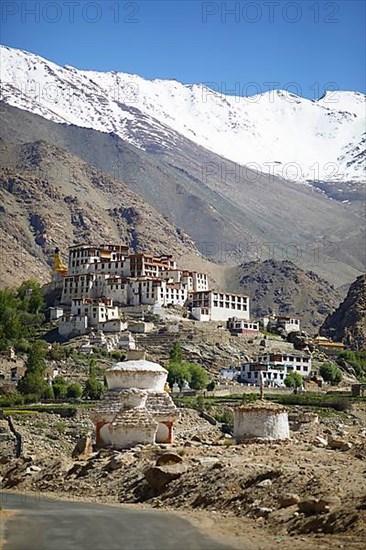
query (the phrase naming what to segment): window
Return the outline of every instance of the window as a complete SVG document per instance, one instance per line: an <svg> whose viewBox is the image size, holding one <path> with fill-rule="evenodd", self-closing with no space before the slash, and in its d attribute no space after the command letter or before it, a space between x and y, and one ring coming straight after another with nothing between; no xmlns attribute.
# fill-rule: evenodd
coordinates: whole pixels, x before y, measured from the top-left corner
<svg viewBox="0 0 366 550"><path fill-rule="evenodd" d="M247 378L251 378L251 372L248 372L247 374Z"/></svg>

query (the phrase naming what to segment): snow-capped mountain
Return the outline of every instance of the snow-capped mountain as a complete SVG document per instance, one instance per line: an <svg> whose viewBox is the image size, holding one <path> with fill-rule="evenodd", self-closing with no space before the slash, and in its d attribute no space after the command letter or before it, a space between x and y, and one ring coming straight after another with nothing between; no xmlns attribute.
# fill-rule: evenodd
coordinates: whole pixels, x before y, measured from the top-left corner
<svg viewBox="0 0 366 550"><path fill-rule="evenodd" d="M360 182L364 180L364 162L365 96L357 92L328 92L319 100L313 101L282 91L268 92L247 98L216 93L203 85L186 85L174 80L146 80L138 76L117 72L101 72L78 70L69 66L61 67L34 54L2 46L0 50L2 91L1 98L8 104L40 115L55 122L72 124L105 132L113 132L141 149L154 147L169 148L175 145L177 133L217 154L232 161L255 170L273 173L286 179L302 182Z"/></svg>

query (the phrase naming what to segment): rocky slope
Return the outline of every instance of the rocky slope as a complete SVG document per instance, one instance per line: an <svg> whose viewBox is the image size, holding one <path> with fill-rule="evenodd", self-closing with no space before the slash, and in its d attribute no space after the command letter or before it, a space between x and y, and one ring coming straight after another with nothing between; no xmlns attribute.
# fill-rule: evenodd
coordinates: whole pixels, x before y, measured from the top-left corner
<svg viewBox="0 0 366 550"><path fill-rule="evenodd" d="M203 269L210 263L203 260L192 240L182 229L177 228L125 185L61 149L42 141L19 145L10 144L2 141L0 145L0 184L1 210L0 225L1 257L1 284L17 285L25 278L36 277L42 281L48 281L54 248L58 246L66 257L68 245L83 242L89 243L118 241L128 244L132 250L174 254L178 260L184 257L184 264L189 267L193 265Z"/></svg>
<svg viewBox="0 0 366 550"><path fill-rule="evenodd" d="M68 151L95 167L108 173L115 179L121 181L172 222L175 226L184 229L194 241L197 248L209 259L227 266L258 258L265 260L273 257L272 248L276 250L275 259L294 259L301 268L314 270L337 286L354 280L363 270L365 264L363 219L360 201L349 204L334 201L312 188L292 183L247 169L216 155L180 136L172 148L150 147L145 152L123 140L115 133L107 133L66 124L59 124L0 102L0 137L6 141L22 144L42 140ZM63 173L68 171L67 166L59 166ZM35 165L32 170L40 170Z"/></svg>
<svg viewBox="0 0 366 550"><path fill-rule="evenodd" d="M49 414L15 415L14 425L24 438L24 455L16 460L14 456L14 439L5 421L0 419L0 436L6 450L0 463L0 485L3 490L32 491L45 496L55 494L67 499L89 498L101 502L115 503L171 509L192 513L206 510L217 522L224 521L228 532L234 528L243 549L248 532L266 536L266 542L257 540L253 547L271 549L281 543L282 548L306 550L317 546L328 550L338 547L360 549L364 547L365 525L364 472L365 446L365 417L363 412L322 417L319 423L307 422L295 407L290 414L291 440L286 442L256 443L237 445L220 431L220 426L213 426L200 417L196 410L182 409L182 417L175 429L176 439L173 445L138 445L132 449L121 451L106 449L74 457L72 450L79 436L93 428L85 413L73 418L63 418ZM165 467L166 473L155 480L165 481L166 485L152 487L153 477L148 484L145 474L166 451L173 452L179 468ZM340 446L331 445L331 441L342 442Z"/></svg>
<svg viewBox="0 0 366 550"><path fill-rule="evenodd" d="M341 341L351 348L360 351L366 351L366 275L362 275L356 279L350 287L346 297L336 310L328 315L320 329L320 333L331 338L335 341Z"/></svg>
<svg viewBox="0 0 366 550"><path fill-rule="evenodd" d="M341 298L337 290L325 280L320 277L313 271L306 271L300 268L290 261L267 260L263 262L248 262L231 271L232 289L247 294L251 297L251 309L253 316L257 318L269 313L274 309L277 314L299 316L302 321L301 328L315 334L324 317L335 308Z"/></svg>

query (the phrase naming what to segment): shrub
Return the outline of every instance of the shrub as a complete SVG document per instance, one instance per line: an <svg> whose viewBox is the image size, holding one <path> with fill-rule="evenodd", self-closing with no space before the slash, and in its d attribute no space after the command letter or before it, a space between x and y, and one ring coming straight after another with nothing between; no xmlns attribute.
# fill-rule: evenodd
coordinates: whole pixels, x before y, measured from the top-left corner
<svg viewBox="0 0 366 550"><path fill-rule="evenodd" d="M347 411L351 410L352 406L350 399L339 397L335 397L331 402L331 407L338 411Z"/></svg>
<svg viewBox="0 0 366 550"><path fill-rule="evenodd" d="M54 397L53 387L49 385L48 386L47 382L42 392L41 397L46 400L53 399Z"/></svg>
<svg viewBox="0 0 366 550"><path fill-rule="evenodd" d="M343 376L341 371L337 366L330 362L325 362L320 366L319 371L320 375L322 376L325 381L329 382L333 385L336 385L341 382Z"/></svg>
<svg viewBox="0 0 366 550"><path fill-rule="evenodd" d="M61 345L56 343L53 347L49 350L48 355L49 358L56 361L59 361L66 358L67 357L66 348L63 348Z"/></svg>
<svg viewBox="0 0 366 550"><path fill-rule="evenodd" d="M114 359L118 361L124 361L126 357L125 353L121 351L112 351L110 354L110 356Z"/></svg>
<svg viewBox="0 0 366 550"><path fill-rule="evenodd" d="M31 346L30 342L27 340L23 338L21 338L15 345L15 349L17 353L29 353Z"/></svg>
<svg viewBox="0 0 366 550"><path fill-rule="evenodd" d="M220 413L216 413L214 416L217 421L220 422L226 426L230 429L232 429L234 424L234 415L232 411L230 410L225 410L224 412Z"/></svg>
<svg viewBox="0 0 366 550"><path fill-rule="evenodd" d="M56 376L53 382L53 387L54 395L56 399L65 399L67 395L67 383L63 376Z"/></svg>
<svg viewBox="0 0 366 550"><path fill-rule="evenodd" d="M82 395L83 391L81 385L78 383L72 383L67 386L67 397L70 398L80 398Z"/></svg>
<svg viewBox="0 0 366 550"><path fill-rule="evenodd" d="M102 383L98 381L95 377L91 376L86 382L83 393L83 396L85 399L96 400L100 399L102 394L104 390L104 387Z"/></svg>
<svg viewBox="0 0 366 550"><path fill-rule="evenodd" d="M203 396L201 395L200 395L196 397L196 401L195 405L197 410L201 412L205 410L205 400Z"/></svg>
<svg viewBox="0 0 366 550"><path fill-rule="evenodd" d="M301 387L303 384L303 380L302 376L298 373L294 371L288 374L285 379L284 382L287 387L291 387L296 388Z"/></svg>
<svg viewBox="0 0 366 550"><path fill-rule="evenodd" d="M24 403L24 396L18 392L12 392L0 397L0 407L8 407L16 405L20 405Z"/></svg>
<svg viewBox="0 0 366 550"><path fill-rule="evenodd" d="M58 421L55 425L55 427L56 431L60 434L64 434L66 430L67 426L65 422L63 421Z"/></svg>
<svg viewBox="0 0 366 550"><path fill-rule="evenodd" d="M213 380L211 380L207 385L206 389L209 391L213 391L215 389L216 385L215 381Z"/></svg>

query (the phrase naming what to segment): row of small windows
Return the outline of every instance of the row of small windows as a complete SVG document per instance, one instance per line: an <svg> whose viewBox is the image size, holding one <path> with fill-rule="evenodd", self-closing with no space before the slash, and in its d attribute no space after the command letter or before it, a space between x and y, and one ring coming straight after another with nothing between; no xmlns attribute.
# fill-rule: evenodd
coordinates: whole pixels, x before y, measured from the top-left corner
<svg viewBox="0 0 366 550"><path fill-rule="evenodd" d="M296 357L292 356L282 356L281 361L297 362L301 362L308 363L309 361L309 357L303 356ZM267 356L258 357L259 361L267 361L268 359L273 360Z"/></svg>
<svg viewBox="0 0 366 550"><path fill-rule="evenodd" d="M108 263L96 262L90 261L87 259L78 260L74 260L70 263L72 267L76 267L80 265L93 264L94 266L94 270L100 270L109 269L109 270L113 269L117 269L118 267L123 268L126 262L122 261L114 261L112 257L112 262Z"/></svg>
<svg viewBox="0 0 366 550"><path fill-rule="evenodd" d="M255 367L254 366L250 366L250 370L244 375L250 378L253 372L253 374L256 379L258 376L258 371L255 371ZM297 371L309 372L309 367L307 366L296 366L295 369ZM269 378L272 374L275 378L277 377L277 373L272 373L264 371L261 372L263 372L263 376L264 378L268 375ZM293 371L294 369L290 368L292 369L288 369L289 372Z"/></svg>

